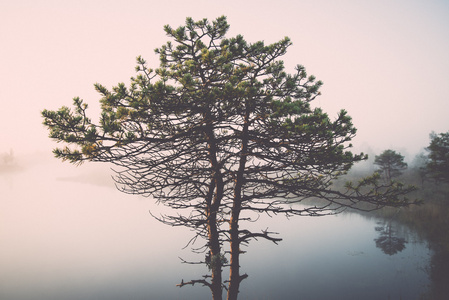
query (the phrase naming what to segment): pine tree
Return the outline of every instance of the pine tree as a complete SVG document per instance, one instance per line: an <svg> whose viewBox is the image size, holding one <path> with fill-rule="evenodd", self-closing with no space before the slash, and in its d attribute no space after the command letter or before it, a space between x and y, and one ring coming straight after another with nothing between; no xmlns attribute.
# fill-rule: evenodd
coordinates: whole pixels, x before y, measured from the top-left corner
<svg viewBox="0 0 449 300"><path fill-rule="evenodd" d="M98 83L94 86L101 95L102 112L99 124L95 124L86 116L87 105L79 98L74 98L74 110L64 107L57 111L43 110L44 123L49 129L51 138L69 145L54 150L56 157L78 164L86 160L112 163L118 166L115 179L122 192L150 196L175 210L177 214L154 217L166 224L191 228L196 233L191 242L204 239L205 258L201 261L211 272L202 278L181 282L179 286L200 283L210 288L214 299L222 299L223 287L227 281L227 299L237 299L240 283L248 275L239 273L241 247L258 238L263 238L276 243L282 239L267 230L253 231L243 226L257 214L322 215L339 212L360 202L371 203L377 208L387 205L399 206L408 205L408 200L403 196L411 190L400 185L387 188L378 186L379 179L377 175L353 184L347 184L344 190L332 190L332 181L346 173L354 163L367 159L364 154L351 154L348 143L356 133L350 118L343 109L333 121L319 108L312 109L310 104L319 94L321 83L312 76L308 76L304 67L298 65L293 74L286 73L281 58L292 43L287 37L268 46L261 42L250 44L240 35L228 39L225 35L229 28L226 17L219 17L213 23L205 19L196 22L188 17L185 25L175 29L167 25L163 29L172 40L156 50L161 60L158 69L150 69L143 58L137 57L137 76L132 79L128 88L122 82L110 90ZM321 199L327 202L304 207L295 205L305 199ZM223 267L230 267L229 281L222 280Z"/></svg>
<svg viewBox="0 0 449 300"><path fill-rule="evenodd" d="M392 178L397 177L402 174L402 173L407 167L407 163L403 162L404 158L401 154L389 149L384 151L384 152L377 156L375 158L374 164L378 165L380 171L384 176L387 182L391 182Z"/></svg>

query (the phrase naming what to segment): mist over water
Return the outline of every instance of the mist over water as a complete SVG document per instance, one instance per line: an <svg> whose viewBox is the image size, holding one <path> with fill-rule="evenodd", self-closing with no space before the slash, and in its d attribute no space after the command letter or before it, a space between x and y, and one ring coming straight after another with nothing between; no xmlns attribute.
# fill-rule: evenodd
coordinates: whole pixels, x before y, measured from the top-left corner
<svg viewBox="0 0 449 300"><path fill-rule="evenodd" d="M358 130L353 150L370 154L370 161L358 165L353 171L355 175L372 170L374 157L387 149L399 150L411 167L414 156L429 144L429 132L446 132L448 127L449 32L449 1L284 1L230 1L227 6L217 1L140 1L71 1L2 1L0 12L0 36L4 47L0 47L0 108L3 113L0 122L0 299L12 300L69 299L210 299L209 290L198 286L174 288L181 280L198 279L208 270L197 266L181 264L178 258L202 260L183 248L193 234L187 230L165 226L149 216L148 209L156 214L165 210L148 198L125 195L115 189L108 166L87 164L77 168L51 158L50 150L56 146L41 123L43 109L55 110L62 106L71 106L72 98L78 96L89 104L89 117L97 121L100 115L99 95L92 86L96 81L109 88L134 76L135 56L142 55L153 69L159 66L158 58L152 50L168 42L162 26L169 24L175 28L184 23L186 17L214 19L225 14L231 26L228 38L241 33L250 43L264 40L268 45L288 35L293 43L284 59L287 73L292 73L296 64L303 64L308 72L324 82L321 96L311 103L313 107L321 107L334 119L341 108L347 110ZM252 226L278 232L284 240L278 245L262 241L252 243L242 258L242 273L248 273L250 277L242 282L241 299L275 299L282 298L329 299L341 298L352 299L417 299L429 282L427 271L430 256L425 243L414 239L413 233L401 234L407 237L404 251L388 256L375 245L379 236L377 220L351 214L321 218L263 218ZM28 154L36 150L47 154Z"/></svg>
<svg viewBox="0 0 449 300"><path fill-rule="evenodd" d="M2 246L0 258L0 299L69 299L73 293L73 299L88 299L94 295L100 299L112 299L111 294L118 299L126 299L128 294L132 296L128 299L139 299L139 295L163 295L168 288L178 292L174 287L181 279L182 272L178 258L183 252L190 253L181 249L187 241L188 231L182 228L171 228L155 221L148 212L150 208L154 214L159 208L149 199L122 194L116 190L110 177L112 171L97 165L86 165L76 168L71 165L45 159L42 163L25 167L20 171L7 173L2 172L0 176L2 195L0 202L0 242Z"/></svg>
<svg viewBox="0 0 449 300"><path fill-rule="evenodd" d="M112 182L110 168L101 165L87 164L77 167L42 156L28 160L36 162L27 166L26 159L18 159L14 171L3 168L0 174L1 199L0 204L0 298L9 300L72 299L210 299L208 288L199 286L178 288L174 286L182 280L198 279L207 272L206 267L181 264L179 257L188 260L203 260L202 256L191 253L189 248L182 250L193 234L184 228L170 227L157 222L149 215L148 210L157 215L167 209L153 203L152 199L123 194L116 190ZM263 215L258 222L248 225L256 228L278 232L284 240L277 245L267 241L256 241L250 244L241 260L241 272L250 276L242 282L241 299L286 299L300 295L305 299L335 299L335 294L344 298L373 299L411 299L426 291L429 281L427 271L430 255L425 242L418 240L414 234L404 229L401 234L408 240L403 251L391 256L376 247L375 239L379 237L376 221L357 214L343 214L321 218L297 217L289 220L282 217L269 218Z"/></svg>

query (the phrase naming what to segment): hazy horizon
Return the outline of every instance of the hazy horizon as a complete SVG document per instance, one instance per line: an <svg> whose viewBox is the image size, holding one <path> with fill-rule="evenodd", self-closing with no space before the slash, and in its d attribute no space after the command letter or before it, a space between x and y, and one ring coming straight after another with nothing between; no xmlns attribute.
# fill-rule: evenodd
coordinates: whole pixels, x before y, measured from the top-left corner
<svg viewBox="0 0 449 300"><path fill-rule="evenodd" d="M48 138L39 113L44 109L57 109L62 106L71 106L73 97L78 96L90 105L90 117L96 119L99 113L98 96L92 85L98 82L109 88L120 82L128 83L130 77L135 75L135 58L140 54L147 60L150 67L158 67L159 61L153 50L168 41L162 26L169 24L174 27L184 24L186 17L214 19L225 14L231 27L228 36L242 35L250 42L264 40L268 44L289 36L294 43L283 58L288 72L292 73L296 64L303 64L308 72L324 82L321 95L313 103L335 118L340 109L346 109L358 130L357 136L353 141L355 152L370 149L375 153L390 148L401 152L410 159L429 143L429 132L445 132L449 130L449 85L445 82L449 76L449 3L445 1L339 1L278 1L275 5L267 1L229 1L224 5L217 1L177 1L152 3L148 1L86 1L66 2L50 1L1 1L0 22L0 36L3 46L0 50L0 95L2 112L0 154L12 150L18 154L50 151L57 145Z"/></svg>

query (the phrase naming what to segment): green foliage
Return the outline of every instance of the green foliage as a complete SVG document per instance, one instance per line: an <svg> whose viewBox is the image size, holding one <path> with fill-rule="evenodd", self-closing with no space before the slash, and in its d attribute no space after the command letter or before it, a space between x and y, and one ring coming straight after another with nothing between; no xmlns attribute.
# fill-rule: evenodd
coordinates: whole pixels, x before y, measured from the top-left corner
<svg viewBox="0 0 449 300"><path fill-rule="evenodd" d="M209 255L211 254L209 253L208 253L205 258L205 262L209 270L211 270L217 267L217 266L221 266L227 264L228 262L228 260L224 254Z"/></svg>
<svg viewBox="0 0 449 300"><path fill-rule="evenodd" d="M237 297L238 284L245 276L238 276L238 264L239 244L260 237L276 242L281 239L271 237L269 232L257 233L239 228L240 212L246 210L256 213L282 213L288 215L316 215L333 213L361 202L372 204L377 208L387 205L398 206L408 205L408 199L404 197L411 189L398 183L380 184L378 175L347 185L345 191L331 189L333 181L346 173L354 164L367 158L363 153L352 154L350 141L357 133L346 111L342 110L334 120L318 108L312 109L310 104L320 93L322 82L307 73L303 66L298 65L292 75L287 73L280 59L292 44L288 37L267 46L262 40L252 44L245 41L241 35L229 38L225 36L229 28L225 16L212 21L187 19L185 25L175 29L168 25L163 28L171 40L154 51L160 58L159 68L149 68L142 57L137 57L136 76L132 78L128 87L121 83L111 89L96 83L95 88L101 96L100 102L102 110L99 123L95 125L86 114L87 106L78 98L74 99L73 110L63 107L57 111L43 110L44 125L49 129L51 138L66 145L53 151L57 157L77 164L87 160L113 163L119 167L115 180L123 192L150 196L175 209L187 210L186 216L179 214L158 218L171 226L187 226L204 238L212 256L208 266L213 271L212 284L204 280L197 281L209 286L215 295L221 295L221 268L226 262L220 251L224 242L231 243L231 275L229 291L231 300ZM295 208L293 204L308 198L328 200L328 205L306 209Z"/></svg>
<svg viewBox="0 0 449 300"><path fill-rule="evenodd" d="M309 104L319 93L320 81L315 82L315 76L308 76L303 66L297 66L295 75L285 73L283 63L275 59L284 54L291 43L288 38L267 46L262 42L249 44L240 36L228 39L223 37L229 28L225 17L220 17L211 24L205 19L195 22L189 17L185 26L174 29L167 25L164 29L179 45L169 42L154 51L160 55L161 66L154 71L146 66L146 61L139 55L137 62L138 77L132 78L130 88L121 83L110 90L97 83L94 88L103 96L101 102L103 110L99 125L95 125L85 116L86 105L78 98L74 99L75 112L65 107L57 112L43 111L44 123L50 129L50 138L79 147L58 149L57 156L75 162L91 159L99 159L115 146L147 140L174 138L178 135L185 137L188 133L193 140L198 127L190 121L207 112L212 123L225 123L234 118L241 118L248 108L253 119L254 134L266 131L265 144L273 144L267 140L269 135L275 136L278 144L283 140L298 140L302 143L312 143L317 146L317 151L311 152L307 160L315 165L344 163L347 170L354 161L361 160L360 156L353 157L343 151L342 142L350 140L355 133L350 117L343 110L337 121L331 121L328 116L319 109L311 110ZM223 141L235 139L235 129L230 135L221 137ZM298 161L304 162L305 158L301 157Z"/></svg>
<svg viewBox="0 0 449 300"><path fill-rule="evenodd" d="M391 182L391 179L398 176L402 174L403 170L407 169L407 163L403 162L404 158L400 153L397 153L393 150L388 149L379 155L375 157L374 164L378 166L380 171L385 177L388 182Z"/></svg>
<svg viewBox="0 0 449 300"><path fill-rule="evenodd" d="M225 16L210 22L205 19L196 22L188 17L185 25L174 29L168 25L163 28L172 40L154 51L160 58L160 68L148 68L144 59L137 56L136 77L132 77L129 88L121 83L109 90L97 82L94 87L102 97L100 101L102 110L99 124L93 124L86 114L87 105L77 97L73 100L74 110L64 107L57 111L44 110L42 114L51 138L68 146L53 150L57 157L77 164L86 160L110 161L128 170L121 173L124 189L134 193L143 193L170 203L183 202L206 197L209 186L208 181L218 176L230 190L238 169L245 180L244 188L250 191L244 198L248 200L276 197L317 196L326 198L332 181L347 172L353 164L367 158L364 154L352 154L349 143L356 133L351 118L343 109L334 121L319 108L311 109L310 102L318 96L322 82L307 73L303 66L298 65L292 75L284 71L284 63L278 58L285 54L292 41L287 37L275 43L268 45L261 41L251 44L246 42L241 35L229 38L224 37L229 27ZM398 174L406 165L399 154L389 150L376 158L376 162L390 179ZM374 189L380 182L368 178L357 186L354 194L362 200L361 187L371 185ZM230 201L234 192L219 196ZM406 191L396 186L398 196ZM379 192L367 193L370 197ZM162 191L169 186L170 192ZM239 169L240 162L245 168Z"/></svg>

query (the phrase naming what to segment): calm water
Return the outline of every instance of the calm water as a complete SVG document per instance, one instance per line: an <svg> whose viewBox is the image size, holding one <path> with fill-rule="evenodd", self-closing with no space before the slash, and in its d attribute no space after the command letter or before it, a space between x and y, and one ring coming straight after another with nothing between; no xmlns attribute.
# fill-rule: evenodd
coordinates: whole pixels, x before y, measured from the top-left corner
<svg viewBox="0 0 449 300"><path fill-rule="evenodd" d="M178 257L189 259L201 259L183 248L192 234L183 228L172 228L161 224L151 218L148 209L155 213L164 210L147 199L121 194L112 187L108 170L88 165L77 168L66 164L45 161L29 166L24 159L20 162L21 170L0 170L0 299L16 300L45 299L210 299L210 292L201 286L178 288L174 286L182 280L199 279L205 270L201 266L182 265ZM428 269L431 254L425 241L418 240L414 233L396 224L355 214L342 214L319 218L299 217L288 220L282 217L270 218L264 216L254 228L278 232L284 240L278 245L265 241L252 242L242 257L242 272L250 276L242 282L241 299L417 299L429 286Z"/></svg>

